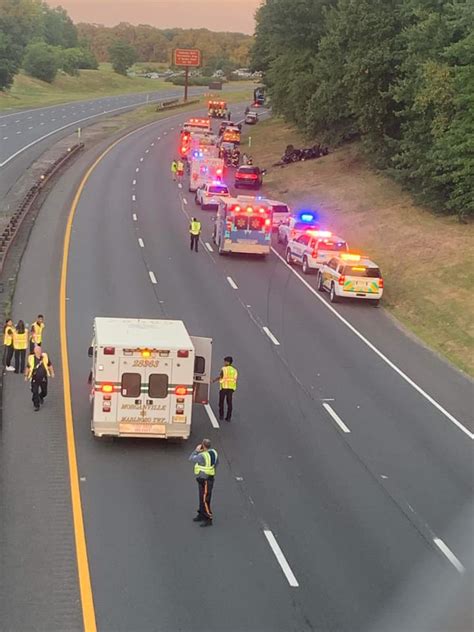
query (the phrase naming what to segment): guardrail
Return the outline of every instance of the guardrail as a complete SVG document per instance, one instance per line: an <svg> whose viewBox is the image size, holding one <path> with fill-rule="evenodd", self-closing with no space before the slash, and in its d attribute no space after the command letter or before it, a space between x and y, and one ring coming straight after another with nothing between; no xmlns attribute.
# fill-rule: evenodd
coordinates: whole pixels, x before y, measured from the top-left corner
<svg viewBox="0 0 474 632"><path fill-rule="evenodd" d="M68 148L67 152L54 161L41 175L38 180L28 191L19 206L10 218L8 223L0 237L0 275L3 271L3 267L9 250L15 239L22 224L42 190L51 177L69 160L84 147L84 143L78 143Z"/></svg>
<svg viewBox="0 0 474 632"><path fill-rule="evenodd" d="M181 107L200 102L200 100L198 99L189 100L185 102L180 100L179 98L175 98L167 101L163 101L158 104L155 110L159 112L167 109L171 109Z"/></svg>

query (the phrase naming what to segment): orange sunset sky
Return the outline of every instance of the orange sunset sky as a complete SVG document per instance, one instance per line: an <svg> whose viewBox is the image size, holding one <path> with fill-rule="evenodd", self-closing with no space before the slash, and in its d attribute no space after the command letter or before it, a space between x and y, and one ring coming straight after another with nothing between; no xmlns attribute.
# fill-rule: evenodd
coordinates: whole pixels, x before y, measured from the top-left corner
<svg viewBox="0 0 474 632"><path fill-rule="evenodd" d="M161 28L175 27L192 28L199 28L203 27L218 31L237 31L251 34L254 30L254 13L257 7L261 4L261 0L101 0L46 0L52 6L63 6L68 12L74 22L84 22L97 23L112 26L120 22L128 22L134 24L148 24Z"/></svg>

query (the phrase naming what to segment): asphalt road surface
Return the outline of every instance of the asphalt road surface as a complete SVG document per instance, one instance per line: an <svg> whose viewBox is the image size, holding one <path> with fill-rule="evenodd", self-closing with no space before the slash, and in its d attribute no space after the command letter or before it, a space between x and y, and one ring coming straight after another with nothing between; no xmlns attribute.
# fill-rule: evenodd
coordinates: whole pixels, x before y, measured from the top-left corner
<svg viewBox="0 0 474 632"><path fill-rule="evenodd" d="M74 432L91 582L98 630L149 631L281 632L398 629L391 616L407 631L446 629L444 596L469 592L472 580L472 465L472 383L408 337L380 310L364 305L337 305L334 311L313 293L314 279L309 276L309 286L273 252L265 261L242 256L219 257L211 242L211 211L199 211L185 188L180 188L170 179L169 166L176 149L180 115L135 132L113 148L94 169L84 187L73 224L67 283L67 322ZM3 532L4 597L0 612L8 630L60 630L80 628L81 616L70 505L60 375L42 412L33 414L26 386L14 375L7 375L2 440ZM91 437L87 377L91 366L87 354L94 316L182 318L191 334L214 338L214 374L218 372L224 355L233 354L240 375L233 421L214 428L205 408L195 407L192 437L186 445L144 440L99 441ZM58 268L66 213L89 155L85 155L52 192L37 222L22 265L14 306L15 317L46 313L46 345L59 369L59 347L57 339ZM205 435L211 438L221 457L214 493L215 526L203 530L191 521L196 509L196 487L188 454ZM189 251L188 221L193 214L202 218L203 231L199 254ZM470 600L450 620L451 630L471 629ZM216 413L216 390L210 404ZM424 615L431 606L433 619ZM435 607L443 603L443 616Z"/></svg>

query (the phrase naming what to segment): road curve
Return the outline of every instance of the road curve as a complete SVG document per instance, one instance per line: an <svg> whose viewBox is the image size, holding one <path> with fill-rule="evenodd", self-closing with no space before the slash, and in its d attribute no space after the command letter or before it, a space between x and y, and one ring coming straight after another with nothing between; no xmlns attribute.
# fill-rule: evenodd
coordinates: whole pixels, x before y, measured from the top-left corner
<svg viewBox="0 0 474 632"><path fill-rule="evenodd" d="M244 257L223 258L210 250L210 213L195 209L192 197L169 179L169 164L177 145L177 116L132 133L103 157L85 184L73 222L67 283L67 321L74 427L89 564L98 630L278 631L383 629L378 625L395 601L401 612L409 601L403 590L426 563L432 576L461 591L473 576L464 529L453 529L472 503L471 439L328 309L274 253L265 262ZM240 375L234 421L215 430L203 408L195 411L192 439L185 445L128 440L106 443L91 439L87 389L88 351L93 316L162 317L183 319L192 334L214 337L214 369L226 354L233 353ZM20 464L10 455L3 478L8 512L4 535L9 547L5 565L13 581L23 579L26 595L61 585L69 591L46 612L39 598L32 607L17 588L1 606L12 629L36 615L39 629L75 629L80 623L78 593L74 586L73 532L66 506L61 508L38 474L44 471L56 476L59 496L66 499L64 452L53 465L37 458ZM402 334L380 310L344 304L336 311L466 428L472 393L470 382ZM20 274L14 310L45 311L49 325L48 343L59 364L59 348L51 333L56 326L57 276L46 277L40 270L55 270L65 222L54 210L68 207L79 176L68 173L62 186L52 193L36 225ZM59 385L52 392L57 398L34 419L15 376L8 376L2 450L34 441L47 450L45 435L52 433L57 451L65 448ZM197 498L188 453L204 435L210 436L222 458L215 490L215 526L203 531L191 522ZM35 478L34 491L63 521L61 552L54 550L59 530L49 531L47 514L33 511L36 541L57 560L55 575L39 580L49 561L41 551L26 557L22 569L15 565L15 552L25 545L28 529L15 530L15 519L29 477ZM199 214L204 224L200 253L189 252L187 227L190 214ZM24 470L19 496L15 506L14 480ZM74 597L76 607L65 608ZM216 410L215 392L210 405Z"/></svg>

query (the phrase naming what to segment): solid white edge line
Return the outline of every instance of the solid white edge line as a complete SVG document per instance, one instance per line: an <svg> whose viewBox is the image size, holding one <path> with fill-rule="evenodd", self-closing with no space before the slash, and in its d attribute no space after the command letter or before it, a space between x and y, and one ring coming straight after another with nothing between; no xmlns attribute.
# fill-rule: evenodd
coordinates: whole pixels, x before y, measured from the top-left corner
<svg viewBox="0 0 474 632"><path fill-rule="evenodd" d="M153 272L151 271L149 271L149 275L150 279L153 284L157 284L157 280Z"/></svg>
<svg viewBox="0 0 474 632"><path fill-rule="evenodd" d="M214 252L212 246L207 242L205 242L206 248L207 248L209 252Z"/></svg>
<svg viewBox="0 0 474 632"><path fill-rule="evenodd" d="M460 422L419 386L372 343L326 301L322 297L318 295L317 291L290 266L287 263L283 257L272 247L272 251L282 262L306 287L313 295L347 327L365 344L375 353L402 378L449 420L455 425L472 440L474 440L474 434Z"/></svg>
<svg viewBox="0 0 474 632"><path fill-rule="evenodd" d="M437 537L433 539L434 543L461 575L465 573L465 568L456 556L444 542L444 541Z"/></svg>
<svg viewBox="0 0 474 632"><path fill-rule="evenodd" d="M214 413L210 405L211 404L204 404L204 407L206 411L211 423L214 428L220 428L220 426Z"/></svg>
<svg viewBox="0 0 474 632"><path fill-rule="evenodd" d="M234 290L237 290L238 288L237 284L236 284L232 278L233 277L228 276L226 277L229 284Z"/></svg>
<svg viewBox="0 0 474 632"><path fill-rule="evenodd" d="M263 329L263 330L270 340L277 346L281 345L280 344L276 337L273 334L268 327L265 326L261 328Z"/></svg>
<svg viewBox="0 0 474 632"><path fill-rule="evenodd" d="M133 221L137 221L137 215L134 213L132 216Z"/></svg>
<svg viewBox="0 0 474 632"><path fill-rule="evenodd" d="M144 248L144 243L142 238L138 238L138 242L140 247L143 248Z"/></svg>
<svg viewBox="0 0 474 632"><path fill-rule="evenodd" d="M350 430L337 414L328 403L324 402L323 403L322 405L329 414L337 424L342 430L342 431L346 433L350 433L351 431Z"/></svg>
<svg viewBox="0 0 474 632"><path fill-rule="evenodd" d="M290 586L295 587L299 587L299 584L288 563L282 551L271 530L263 530L264 534L279 564Z"/></svg>

